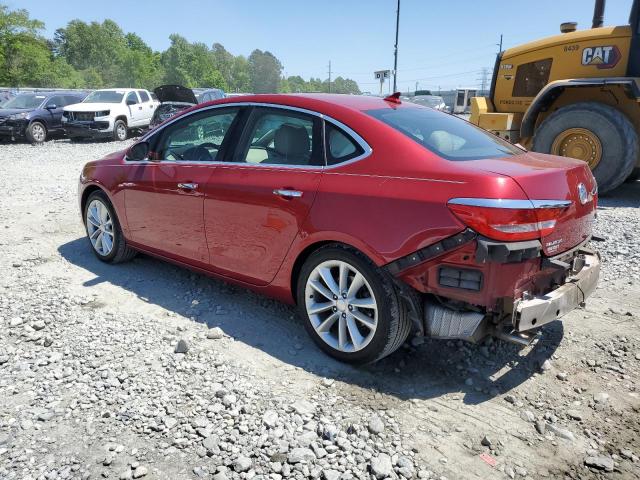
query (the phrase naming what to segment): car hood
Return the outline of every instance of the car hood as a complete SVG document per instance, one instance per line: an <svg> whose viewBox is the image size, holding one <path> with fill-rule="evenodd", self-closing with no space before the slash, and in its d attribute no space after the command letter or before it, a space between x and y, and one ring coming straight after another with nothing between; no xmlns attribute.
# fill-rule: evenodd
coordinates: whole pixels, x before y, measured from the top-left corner
<svg viewBox="0 0 640 480"><path fill-rule="evenodd" d="M180 85L163 85L156 88L153 92L161 103L168 102L182 102L194 104L198 103L194 93L191 89Z"/></svg>
<svg viewBox="0 0 640 480"><path fill-rule="evenodd" d="M30 113L35 110L33 109L8 109L0 108L0 117L7 117L14 114L23 113Z"/></svg>
<svg viewBox="0 0 640 480"><path fill-rule="evenodd" d="M64 107L64 111L79 112L93 112L97 111L110 110L121 104L119 103L78 103Z"/></svg>

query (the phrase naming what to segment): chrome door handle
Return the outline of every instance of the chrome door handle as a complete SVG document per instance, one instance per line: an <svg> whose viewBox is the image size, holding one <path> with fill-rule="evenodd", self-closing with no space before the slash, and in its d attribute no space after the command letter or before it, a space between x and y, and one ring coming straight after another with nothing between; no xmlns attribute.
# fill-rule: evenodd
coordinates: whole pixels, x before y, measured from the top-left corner
<svg viewBox="0 0 640 480"><path fill-rule="evenodd" d="M193 190L197 189L198 185L197 183L178 183L178 188L186 190Z"/></svg>
<svg viewBox="0 0 640 480"><path fill-rule="evenodd" d="M273 189L273 194L283 197L288 198L298 198L302 197L303 193L302 191L283 189L275 189L274 191Z"/></svg>

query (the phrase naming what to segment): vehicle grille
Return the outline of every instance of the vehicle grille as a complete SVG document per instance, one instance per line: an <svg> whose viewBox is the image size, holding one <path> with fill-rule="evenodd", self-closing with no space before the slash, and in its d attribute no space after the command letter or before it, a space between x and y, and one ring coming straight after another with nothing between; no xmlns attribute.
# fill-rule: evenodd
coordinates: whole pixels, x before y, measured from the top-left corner
<svg viewBox="0 0 640 480"><path fill-rule="evenodd" d="M74 121L93 121L95 117L95 112L66 112L69 114L68 119Z"/></svg>

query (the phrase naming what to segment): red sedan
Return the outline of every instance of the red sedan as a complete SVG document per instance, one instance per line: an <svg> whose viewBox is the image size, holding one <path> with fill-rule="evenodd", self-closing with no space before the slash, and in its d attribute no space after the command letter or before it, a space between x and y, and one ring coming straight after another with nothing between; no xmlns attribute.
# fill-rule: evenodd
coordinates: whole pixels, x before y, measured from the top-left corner
<svg viewBox="0 0 640 480"><path fill-rule="evenodd" d="M139 251L216 276L299 306L307 331L325 352L343 361L359 363L375 361L395 351L411 334L476 341L490 335L526 344L538 328L582 304L596 286L600 267L599 255L588 248L598 198L595 180L583 161L526 152L455 117L418 105L401 103L396 96L381 98L333 95L258 95L221 100L191 108L161 125L129 149L86 164L80 177L79 200L91 247L100 260L113 263L129 260Z"/></svg>

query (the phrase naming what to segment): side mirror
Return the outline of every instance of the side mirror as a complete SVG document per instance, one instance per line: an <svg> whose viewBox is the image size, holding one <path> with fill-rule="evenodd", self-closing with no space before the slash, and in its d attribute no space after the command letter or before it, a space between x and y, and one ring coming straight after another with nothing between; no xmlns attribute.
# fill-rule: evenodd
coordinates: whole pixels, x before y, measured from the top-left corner
<svg viewBox="0 0 640 480"><path fill-rule="evenodd" d="M137 102L134 100L128 99L126 102L127 105L130 106L135 105Z"/></svg>
<svg viewBox="0 0 640 480"><path fill-rule="evenodd" d="M59 107L55 104L50 104L45 107L48 110L54 110L58 108Z"/></svg>
<svg viewBox="0 0 640 480"><path fill-rule="evenodd" d="M127 159L133 161L141 161L146 159L149 152L149 143L145 141L141 141L133 145L127 150L126 155Z"/></svg>

